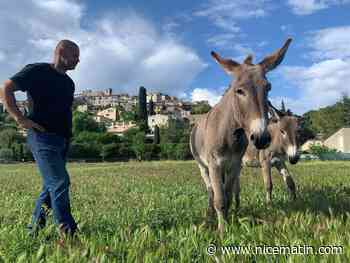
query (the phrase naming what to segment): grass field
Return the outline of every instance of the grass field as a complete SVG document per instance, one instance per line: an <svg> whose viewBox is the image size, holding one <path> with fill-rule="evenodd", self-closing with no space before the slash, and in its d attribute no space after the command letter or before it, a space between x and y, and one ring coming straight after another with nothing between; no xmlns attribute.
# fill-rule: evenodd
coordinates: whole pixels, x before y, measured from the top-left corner
<svg viewBox="0 0 350 263"><path fill-rule="evenodd" d="M55 226L51 224L35 238L28 237L25 227L29 222L35 199L39 192L41 181L34 164L0 165L0 262L234 262L350 262L350 162L307 162L290 167L298 187L298 199L294 202L290 202L281 178L274 172L273 177L274 184L273 205L269 206L264 203L265 193L259 170L252 168L244 168L241 178L241 208L237 215L232 214L223 239L219 237L215 230L202 225L207 205L207 195L199 174L199 170L194 162L132 162L128 163L88 164L69 164L72 184L71 193L73 212L81 230L78 239L67 241L63 247L58 245L58 237ZM263 246L313 246L316 250L321 246L343 246L343 254L319 255L314 254L302 255L257 255L251 254L239 255L227 254L223 248L230 245ZM209 256L206 251L210 243L218 246L215 255Z"/></svg>

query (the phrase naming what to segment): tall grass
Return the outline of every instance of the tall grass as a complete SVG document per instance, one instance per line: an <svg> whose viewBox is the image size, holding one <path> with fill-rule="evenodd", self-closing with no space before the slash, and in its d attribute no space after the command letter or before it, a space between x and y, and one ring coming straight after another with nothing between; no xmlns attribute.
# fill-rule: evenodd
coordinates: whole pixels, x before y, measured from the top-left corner
<svg viewBox="0 0 350 263"><path fill-rule="evenodd" d="M0 165L0 262L234 262L350 262L350 162L317 162L303 163L290 167L298 188L298 199L294 202L289 200L282 180L277 173L273 172L273 202L271 206L265 204L265 192L259 169L244 168L241 177L241 208L237 214L232 213L222 240L213 227L203 225L207 201L207 195L199 174L199 170L194 162L164 162L89 164L70 164L68 168L71 175L71 198L73 213L81 228L78 238L74 240L66 240L63 246L59 245L56 227L51 223L35 238L28 236L25 226L29 223L35 199L40 191L41 178L33 164ZM306 255L224 255L219 248L227 245L264 245L268 246L283 245L305 245L317 247L325 245L334 245L343 246L343 254L321 255L310 254ZM213 257L207 254L208 244L215 244L218 248L217 253Z"/></svg>

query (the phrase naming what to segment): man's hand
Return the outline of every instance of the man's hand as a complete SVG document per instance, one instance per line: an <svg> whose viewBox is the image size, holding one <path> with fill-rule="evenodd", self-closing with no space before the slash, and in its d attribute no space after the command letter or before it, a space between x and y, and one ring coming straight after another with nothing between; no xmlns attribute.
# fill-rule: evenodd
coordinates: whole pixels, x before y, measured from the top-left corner
<svg viewBox="0 0 350 263"><path fill-rule="evenodd" d="M42 126L23 116L22 112L17 108L14 92L19 90L19 88L14 84L12 80L8 80L4 82L4 86L3 87L0 91L1 98L3 101L5 107L11 117L13 117L19 126L25 129L34 129L39 131L44 132L45 130Z"/></svg>
<svg viewBox="0 0 350 263"><path fill-rule="evenodd" d="M16 120L17 124L22 128L27 129L32 129L37 130L43 132L47 131L45 129L45 128L29 119L23 116L17 119Z"/></svg>

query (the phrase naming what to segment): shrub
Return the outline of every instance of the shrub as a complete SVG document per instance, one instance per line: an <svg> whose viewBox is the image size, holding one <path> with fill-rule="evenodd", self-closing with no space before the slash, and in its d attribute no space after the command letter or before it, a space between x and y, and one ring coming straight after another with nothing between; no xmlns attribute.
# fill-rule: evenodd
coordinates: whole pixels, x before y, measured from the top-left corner
<svg viewBox="0 0 350 263"><path fill-rule="evenodd" d="M189 143L178 143L175 147L175 156L177 160L186 160L190 158L191 157L190 146L189 148Z"/></svg>
<svg viewBox="0 0 350 263"><path fill-rule="evenodd" d="M337 150L336 149L332 149L325 146L313 144L314 145L311 145L310 149L310 153L318 156L323 155L321 154L337 153Z"/></svg>
<svg viewBox="0 0 350 263"><path fill-rule="evenodd" d="M107 144L102 146L100 153L100 157L101 156L103 161L107 160L105 159L115 158L119 156L119 149L118 144L114 143L110 144Z"/></svg>
<svg viewBox="0 0 350 263"><path fill-rule="evenodd" d="M13 153L12 149L6 148L1 148L0 151L0 159L5 161L9 161L13 160Z"/></svg>
<svg viewBox="0 0 350 263"><path fill-rule="evenodd" d="M68 156L71 158L83 158L81 159L88 158L99 158L101 149L100 145L86 142L87 143L72 143L69 150Z"/></svg>

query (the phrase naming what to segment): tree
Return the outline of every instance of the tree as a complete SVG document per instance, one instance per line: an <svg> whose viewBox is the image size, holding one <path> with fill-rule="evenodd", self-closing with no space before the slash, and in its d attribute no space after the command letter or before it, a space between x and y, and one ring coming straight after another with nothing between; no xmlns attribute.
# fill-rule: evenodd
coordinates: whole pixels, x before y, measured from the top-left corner
<svg viewBox="0 0 350 263"><path fill-rule="evenodd" d="M179 160L186 160L190 158L191 154L190 147L189 148L189 143L178 143L175 147L175 151L176 159Z"/></svg>
<svg viewBox="0 0 350 263"><path fill-rule="evenodd" d="M344 109L344 126L349 127L350 127L350 100L349 95L348 97L345 93L342 98L342 101Z"/></svg>
<svg viewBox="0 0 350 263"><path fill-rule="evenodd" d="M160 131L158 126L156 125L155 124L154 131L154 144L159 144L160 142Z"/></svg>
<svg viewBox="0 0 350 263"><path fill-rule="evenodd" d="M13 160L20 161L22 161L24 158L24 143L18 142L14 142L11 147Z"/></svg>
<svg viewBox="0 0 350 263"><path fill-rule="evenodd" d="M316 137L316 135L312 129L309 127L311 127L311 123L310 119L308 115L306 115L302 118L304 119L299 124L299 129L297 133L297 141L299 145L303 145L307 140L312 139Z"/></svg>
<svg viewBox="0 0 350 263"><path fill-rule="evenodd" d="M200 103L200 104L192 106L191 113L192 114L204 114L210 111L211 110L211 106L209 104L205 103Z"/></svg>
<svg viewBox="0 0 350 263"><path fill-rule="evenodd" d="M92 132L105 132L106 130L105 126L96 122L93 118L89 113L85 112L74 111L73 116L73 134L75 135L81 132L87 131Z"/></svg>
<svg viewBox="0 0 350 263"><path fill-rule="evenodd" d="M136 134L140 132L141 131L137 128L131 128L129 129L125 132L123 137L123 141L128 144L131 145L133 141L133 139L136 135Z"/></svg>
<svg viewBox="0 0 350 263"><path fill-rule="evenodd" d="M139 89L139 98L138 96L139 103L139 107L138 116L140 120L147 120L147 99L146 90L145 88L141 86Z"/></svg>
<svg viewBox="0 0 350 263"><path fill-rule="evenodd" d="M126 122L127 122L131 121L136 122L138 118L138 112L137 114L138 108L138 104L137 106L133 105L131 111L126 111L123 109L121 110L120 115L121 119Z"/></svg>
<svg viewBox="0 0 350 263"><path fill-rule="evenodd" d="M23 144L24 148L23 146L23 158L25 161L32 160L30 161L34 160L32 153L29 148L27 144Z"/></svg>
<svg viewBox="0 0 350 263"><path fill-rule="evenodd" d="M161 144L160 145L160 158L163 159L176 159L176 144L174 143L163 143Z"/></svg>
<svg viewBox="0 0 350 263"><path fill-rule="evenodd" d="M70 147L68 156L70 157L68 158L79 158L77 159L91 158L95 159L100 157L101 145L95 144L94 144L90 142L81 143L73 142Z"/></svg>
<svg viewBox="0 0 350 263"><path fill-rule="evenodd" d="M101 144L112 144L119 143L121 142L121 138L118 135L110 133L98 133L98 135L97 142Z"/></svg>
<svg viewBox="0 0 350 263"><path fill-rule="evenodd" d="M76 134L73 138L73 142L78 143L87 143L96 142L93 144L99 144L99 141L101 137L101 135L105 135L97 132L84 131L80 131L82 132Z"/></svg>
<svg viewBox="0 0 350 263"><path fill-rule="evenodd" d="M117 143L113 143L109 144L103 145L101 150L100 155L101 156L103 161L104 161L109 158L116 157L117 157L119 152L119 148Z"/></svg>
<svg viewBox="0 0 350 263"><path fill-rule="evenodd" d="M4 160L5 161L9 161L13 160L13 153L12 149L8 148L1 148L0 151L0 159Z"/></svg>
<svg viewBox="0 0 350 263"><path fill-rule="evenodd" d="M150 116L155 115L154 106L153 100L151 99L149 103L149 114Z"/></svg>
<svg viewBox="0 0 350 263"><path fill-rule="evenodd" d="M13 144L16 143L20 143L25 141L24 137L19 134L15 129L11 128L6 128L0 132L0 147L2 148L6 148L11 149Z"/></svg>
<svg viewBox="0 0 350 263"><path fill-rule="evenodd" d="M324 139L328 137L334 133L345 125L344 110L344 106L343 102L337 102L336 104L316 110L310 111L304 114L303 116L306 121L305 127L309 129L316 135L320 135Z"/></svg>
<svg viewBox="0 0 350 263"><path fill-rule="evenodd" d="M281 102L281 110L282 112L286 112L286 110L285 105L283 99Z"/></svg>
<svg viewBox="0 0 350 263"><path fill-rule="evenodd" d="M155 159L159 159L159 154L160 150L159 145L151 144L147 144L146 142L145 147L145 149L144 160L151 161L149 160Z"/></svg>
<svg viewBox="0 0 350 263"><path fill-rule="evenodd" d="M145 88L141 86L139 90L139 109L138 114L139 124L140 130L146 132L148 129L148 123L147 104L147 99L146 90Z"/></svg>
<svg viewBox="0 0 350 263"><path fill-rule="evenodd" d="M134 136L132 143L132 148L136 156L137 160L139 160L140 161L145 159L146 146L145 145L145 132L141 131Z"/></svg>
<svg viewBox="0 0 350 263"><path fill-rule="evenodd" d="M160 139L161 143L173 143L188 142L189 140L189 136L190 130L189 123L176 120L170 120L168 126L169 127L164 127L160 128Z"/></svg>

